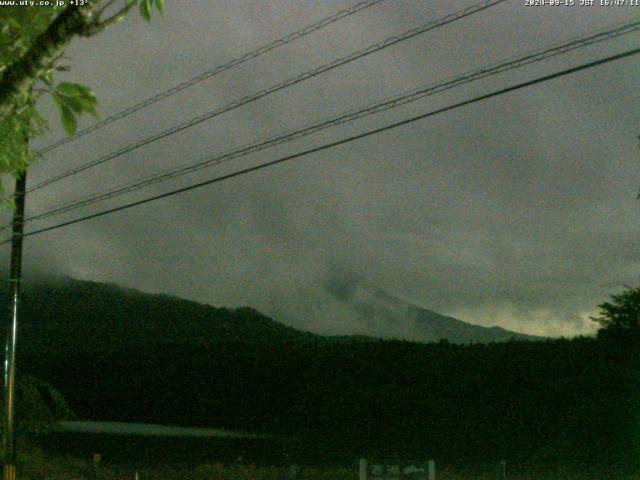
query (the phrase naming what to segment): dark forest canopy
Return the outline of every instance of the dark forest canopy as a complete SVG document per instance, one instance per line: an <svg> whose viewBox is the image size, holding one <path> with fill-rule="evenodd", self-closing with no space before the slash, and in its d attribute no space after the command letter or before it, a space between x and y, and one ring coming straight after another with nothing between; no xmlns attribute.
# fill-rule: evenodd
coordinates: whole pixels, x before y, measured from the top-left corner
<svg viewBox="0 0 640 480"><path fill-rule="evenodd" d="M48 357L34 355L21 358L23 369L50 381L60 389L80 416L96 420L131 421L236 429L300 437L308 455L317 460L351 461L359 455L423 457L427 453L442 462L462 463L492 463L504 457L513 465L552 468L636 467L640 451L639 429L640 375L638 348L627 344L613 349L612 343L590 338L537 342L510 342L485 345L419 344L398 341L342 343L332 345L308 343L228 344L207 347L167 345L160 349L137 349L97 356L88 354Z"/></svg>
<svg viewBox="0 0 640 480"><path fill-rule="evenodd" d="M110 343L109 349L74 348L81 337L52 335L48 349L19 348L21 373L33 374L57 387L81 419L143 422L264 432L300 438L303 459L351 462L360 455L424 459L427 454L440 462L464 465L493 464L505 457L511 466L529 470L570 468L584 473L606 468L610 479L614 472L640 468L640 358L638 344L602 334L597 338L583 338L459 345L445 342L429 344L344 337L329 340L285 327L250 309L230 310L218 309L224 341L210 342L195 330L172 341L172 323L166 325L164 342L112 342L124 325L114 324L112 330L96 329L100 334L84 340L84 346ZM172 304L170 297L156 296L159 306ZM139 299L139 293L129 292L129 299ZM47 318L37 326L47 331ZM148 326L142 324L139 341ZM94 293L96 286L84 285Z"/></svg>
<svg viewBox="0 0 640 480"><path fill-rule="evenodd" d="M640 287L628 287L621 293L612 295L610 302L604 302L598 306L601 310L598 317L591 318L600 324L601 327L598 333L598 337L612 340L632 342L640 342Z"/></svg>

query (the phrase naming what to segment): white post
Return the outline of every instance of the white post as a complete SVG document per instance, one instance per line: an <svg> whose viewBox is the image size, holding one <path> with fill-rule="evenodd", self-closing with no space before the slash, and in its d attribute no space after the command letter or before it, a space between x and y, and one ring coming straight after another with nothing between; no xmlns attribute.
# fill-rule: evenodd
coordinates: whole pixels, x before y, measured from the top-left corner
<svg viewBox="0 0 640 480"><path fill-rule="evenodd" d="M429 459L428 464L428 480L436 480L435 463L435 461Z"/></svg>
<svg viewBox="0 0 640 480"><path fill-rule="evenodd" d="M367 459L365 458L360 458L359 463L359 480L367 480Z"/></svg>
<svg viewBox="0 0 640 480"><path fill-rule="evenodd" d="M137 470L135 471L134 480L139 480L139 474Z"/></svg>

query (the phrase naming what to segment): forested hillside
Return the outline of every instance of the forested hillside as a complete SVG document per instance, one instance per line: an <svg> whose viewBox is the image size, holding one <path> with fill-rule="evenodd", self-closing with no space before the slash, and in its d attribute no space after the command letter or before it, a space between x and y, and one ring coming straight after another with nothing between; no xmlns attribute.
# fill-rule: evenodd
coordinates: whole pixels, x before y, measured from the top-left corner
<svg viewBox="0 0 640 480"><path fill-rule="evenodd" d="M459 465L494 464L501 459L525 469L573 468L579 471L634 469L640 458L640 360L638 343L617 337L585 338L458 345L444 341L430 344L377 340L365 337L321 337L285 327L251 309L228 310L110 287L117 295L104 295L105 286L79 283L76 297L64 286L25 292L25 313L18 352L20 374L33 374L56 387L82 419L124 421L235 429L297 437L297 455L309 459L350 462L359 456L431 458ZM67 315L53 317L55 301L67 306ZM133 311L146 320L144 324L127 319ZM90 308L92 315L83 317L77 313Z"/></svg>
<svg viewBox="0 0 640 480"><path fill-rule="evenodd" d="M492 462L503 457L518 465L538 467L557 465L630 467L637 462L640 445L638 419L640 372L637 347L606 344L593 338L542 342L460 346L445 343L426 345L398 342L322 344L280 344L267 345L228 344L204 348L186 348L180 344L153 351L129 350L103 356L89 354L48 358L36 355L21 357L22 368L52 381L64 394L84 418L232 428L298 436L311 454L327 459L351 460L360 454L432 456L448 462Z"/></svg>

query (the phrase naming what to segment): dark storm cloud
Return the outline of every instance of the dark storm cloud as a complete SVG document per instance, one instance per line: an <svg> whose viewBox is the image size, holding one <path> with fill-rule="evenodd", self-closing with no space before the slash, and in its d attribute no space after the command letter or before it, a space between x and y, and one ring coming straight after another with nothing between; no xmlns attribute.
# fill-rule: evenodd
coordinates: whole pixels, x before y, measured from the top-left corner
<svg viewBox="0 0 640 480"><path fill-rule="evenodd" d="M638 161L638 61L627 60L478 104L308 158L118 214L29 239L26 262L32 268L174 294L218 305L251 305L293 325L324 333L382 333L370 325L357 324L325 287L336 271L355 272L374 284L415 303L468 321L537 334L573 334L591 331L588 318L603 299L623 283L637 283L640 273L638 206L634 199L640 172ZM532 9L515 0L297 86L135 152L91 172L61 182L31 196L28 206L33 213L207 154L223 151L501 59L609 26L638 14L632 9L578 8ZM75 63L70 79L91 85L97 91L104 117L191 76L347 6L345 2L244 1L240 2L172 2L165 17L147 25L135 16L96 39L75 42L70 51ZM265 57L219 76L59 150L32 171L33 182L90 159L288 77L471 3L389 1ZM636 45L636 34L448 93L257 156L148 190L160 192L245 165L363 130ZM411 336L399 330L387 334ZM61 134L55 127L50 140Z"/></svg>

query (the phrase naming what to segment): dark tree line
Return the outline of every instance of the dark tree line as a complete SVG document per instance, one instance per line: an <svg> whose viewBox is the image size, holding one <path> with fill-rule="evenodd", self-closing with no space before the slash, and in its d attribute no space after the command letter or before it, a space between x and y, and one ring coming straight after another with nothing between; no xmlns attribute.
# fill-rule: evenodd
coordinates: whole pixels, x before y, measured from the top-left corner
<svg viewBox="0 0 640 480"><path fill-rule="evenodd" d="M355 339L328 342L321 337L297 336L289 331L279 332L275 325L264 324L264 337L249 335L250 341L198 342L114 343L112 348L91 352L66 342L59 351L54 348L32 352L22 349L21 369L49 382L59 389L78 415L91 420L131 421L246 430L296 437L298 454L307 459L351 462L359 456L430 458L462 467L495 463L504 458L512 468L528 470L570 469L597 477L600 468L608 475L640 468L640 348L637 339L638 290L629 289L601 306L599 337L562 339L537 342L515 341L502 343L458 345L442 342L433 344ZM242 324L248 330L257 317ZM138 302L135 294L126 301ZM226 320L229 313L220 311Z"/></svg>

